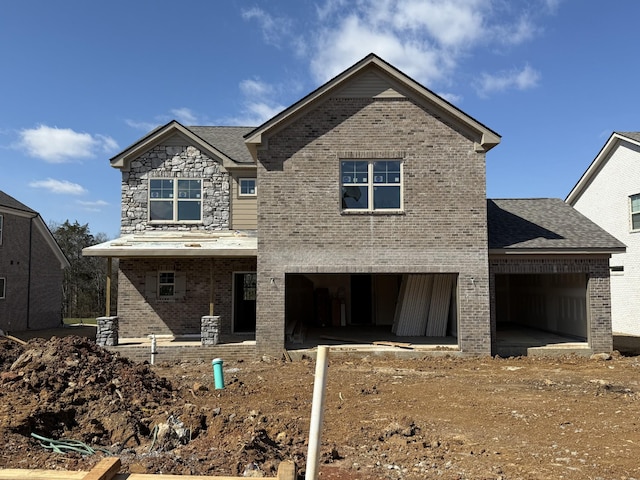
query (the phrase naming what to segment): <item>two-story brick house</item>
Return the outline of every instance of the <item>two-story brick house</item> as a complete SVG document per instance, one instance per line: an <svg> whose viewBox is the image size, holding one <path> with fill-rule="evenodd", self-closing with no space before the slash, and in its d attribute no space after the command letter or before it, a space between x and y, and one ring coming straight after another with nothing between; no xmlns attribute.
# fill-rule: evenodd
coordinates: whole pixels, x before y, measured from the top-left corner
<svg viewBox="0 0 640 480"><path fill-rule="evenodd" d="M118 313L122 336L199 334L199 317L213 314L221 316L223 342L252 335L256 352L279 355L301 330L356 329L407 338L436 338L464 353L489 354L496 350L501 325L532 327L579 339L592 351L611 351L608 257L625 247L563 202L545 199L488 201L486 197L485 154L500 142L501 136L379 58L373 53L257 128L185 127L174 121L154 131L112 159L113 166L122 170L122 239L86 249L85 254L120 257Z"/></svg>
<svg viewBox="0 0 640 480"><path fill-rule="evenodd" d="M58 327L62 322L62 284L64 269L69 266L68 261L40 216L37 212L0 190L0 330L9 331L35 330Z"/></svg>

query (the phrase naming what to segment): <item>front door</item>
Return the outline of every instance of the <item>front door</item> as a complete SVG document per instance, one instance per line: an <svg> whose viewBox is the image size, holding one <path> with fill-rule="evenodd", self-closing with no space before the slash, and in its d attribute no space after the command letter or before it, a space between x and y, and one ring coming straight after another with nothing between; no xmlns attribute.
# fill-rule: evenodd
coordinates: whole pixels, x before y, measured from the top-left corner
<svg viewBox="0 0 640 480"><path fill-rule="evenodd" d="M234 333L244 333L255 332L256 326L256 284L257 276L255 272L236 272L234 275Z"/></svg>

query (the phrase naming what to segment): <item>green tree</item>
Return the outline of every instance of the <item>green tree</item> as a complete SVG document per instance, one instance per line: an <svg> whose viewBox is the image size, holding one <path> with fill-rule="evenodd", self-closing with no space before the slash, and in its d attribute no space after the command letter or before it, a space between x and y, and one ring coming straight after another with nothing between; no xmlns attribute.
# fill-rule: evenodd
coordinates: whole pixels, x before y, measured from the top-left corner
<svg viewBox="0 0 640 480"><path fill-rule="evenodd" d="M83 257L82 252L83 248L107 241L107 237L104 233L100 233L95 236L91 234L88 224L81 225L76 221L71 224L67 219L64 223L50 226L53 235L70 263L70 267L65 270L63 284L63 318L81 318L103 316L105 311L107 263L107 259L100 257Z"/></svg>

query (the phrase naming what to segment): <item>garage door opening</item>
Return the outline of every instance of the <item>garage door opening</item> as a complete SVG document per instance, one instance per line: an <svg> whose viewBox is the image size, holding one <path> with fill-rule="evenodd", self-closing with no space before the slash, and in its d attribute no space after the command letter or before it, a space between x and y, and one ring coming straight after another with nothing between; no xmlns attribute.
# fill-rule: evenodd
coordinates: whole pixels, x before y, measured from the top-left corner
<svg viewBox="0 0 640 480"><path fill-rule="evenodd" d="M499 346L511 345L514 351L510 354L526 354L525 348L574 342L586 342L588 333L587 290L587 274L495 274L496 298L496 333ZM520 346L524 351L517 351Z"/></svg>
<svg viewBox="0 0 640 480"><path fill-rule="evenodd" d="M386 344L406 347L429 345L457 346L457 274L286 274L285 309L285 335L288 348L309 348L322 344Z"/></svg>

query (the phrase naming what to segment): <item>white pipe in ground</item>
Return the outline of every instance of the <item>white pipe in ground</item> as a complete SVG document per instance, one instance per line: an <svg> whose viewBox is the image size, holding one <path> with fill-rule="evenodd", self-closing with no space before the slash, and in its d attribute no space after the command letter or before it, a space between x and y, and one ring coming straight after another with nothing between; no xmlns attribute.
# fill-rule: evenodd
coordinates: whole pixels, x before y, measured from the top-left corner
<svg viewBox="0 0 640 480"><path fill-rule="evenodd" d="M321 432L324 410L324 405L326 385L326 378L328 366L328 357L329 347L325 346L318 346L317 354L311 416L305 480L317 480L320 455Z"/></svg>

